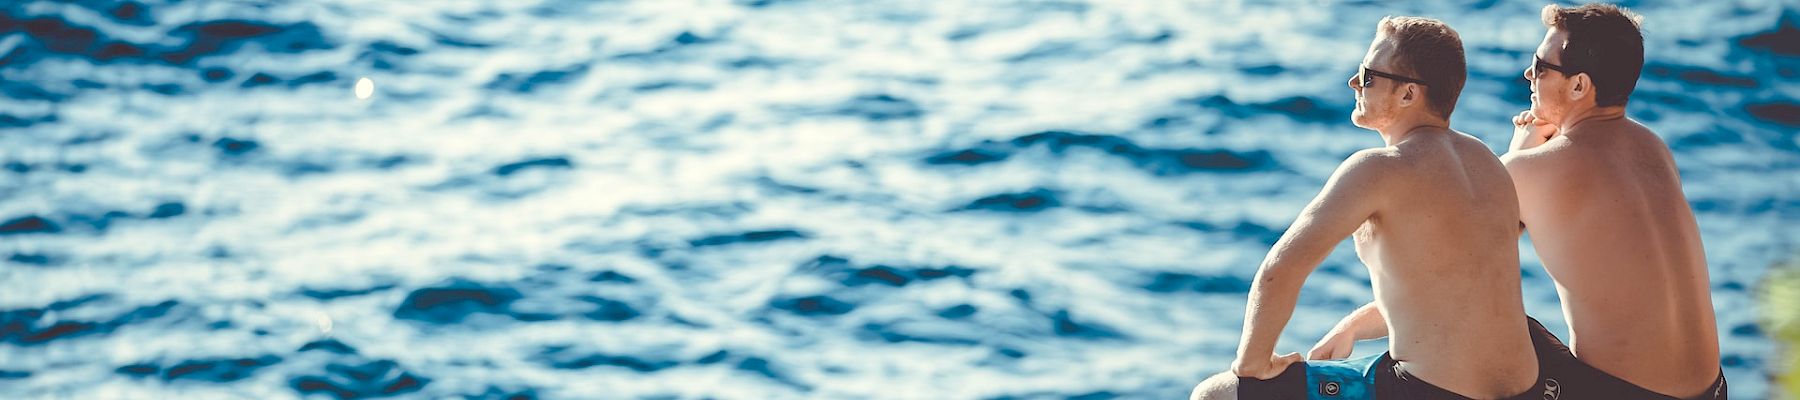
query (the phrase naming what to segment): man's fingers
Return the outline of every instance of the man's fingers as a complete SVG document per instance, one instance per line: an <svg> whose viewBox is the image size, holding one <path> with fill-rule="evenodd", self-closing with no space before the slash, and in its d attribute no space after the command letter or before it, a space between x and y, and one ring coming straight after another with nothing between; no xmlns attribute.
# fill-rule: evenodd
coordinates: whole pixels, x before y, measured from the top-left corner
<svg viewBox="0 0 1800 400"><path fill-rule="evenodd" d="M1278 360L1280 365L1284 368L1289 364L1304 361L1303 357L1297 352L1280 356L1277 360Z"/></svg>
<svg viewBox="0 0 1800 400"><path fill-rule="evenodd" d="M1312 360L1317 360L1330 359L1332 351L1326 347L1323 342L1319 345L1314 347L1308 354L1307 359Z"/></svg>

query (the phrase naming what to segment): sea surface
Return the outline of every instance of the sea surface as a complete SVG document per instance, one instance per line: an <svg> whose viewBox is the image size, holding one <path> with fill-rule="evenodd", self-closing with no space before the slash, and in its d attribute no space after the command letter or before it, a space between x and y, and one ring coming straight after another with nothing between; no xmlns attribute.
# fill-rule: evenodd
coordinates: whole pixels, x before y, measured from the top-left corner
<svg viewBox="0 0 1800 400"><path fill-rule="evenodd" d="M1452 126L1504 151L1513 115L1529 106L1523 70L1544 33L1536 1L718 1L6 0L0 3L0 398L779 398L1028 399L1182 398L1196 381L1226 368L1236 348L1248 283L1265 253L1344 157L1381 140L1347 122L1353 94L1346 86L1384 14L1443 18L1462 33L1471 72ZM1627 2L1645 17L1648 62L1628 111L1670 144L1705 240L1724 364L1734 398L1765 398L1781 360L1757 321L1764 312L1755 299L1766 271L1800 252L1800 1ZM1346 242L1310 277L1279 350L1304 351L1342 316L1371 299L1368 275ZM1557 332L1567 332L1553 286L1527 245L1522 270L1527 310ZM374 89L365 100L352 89L366 77Z"/></svg>

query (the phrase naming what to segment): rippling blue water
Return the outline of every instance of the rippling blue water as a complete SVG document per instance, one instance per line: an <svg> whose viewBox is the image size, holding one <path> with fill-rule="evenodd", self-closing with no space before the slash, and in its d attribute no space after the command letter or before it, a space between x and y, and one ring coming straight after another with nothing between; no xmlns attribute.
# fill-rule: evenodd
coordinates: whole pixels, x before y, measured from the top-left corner
<svg viewBox="0 0 1800 400"><path fill-rule="evenodd" d="M1260 257L1343 157L1380 139L1347 123L1352 97L1345 84L1383 14L1441 17L1463 32L1472 73L1453 126L1502 149L1510 134L1509 116L1528 106L1521 71L1542 35L1535 0L1384 4L1322 2L623 2L107 1L6 1L0 12L0 397L147 398L229 397L716 398L1172 398L1226 365L1235 348L1245 291ZM1648 63L1629 111L1670 142L1706 239L1726 372L1740 398L1764 398L1775 349L1758 327L1754 294L1768 265L1795 257L1800 195L1800 8L1791 1L1631 3L1647 17ZM1344 245L1311 277L1281 349L1304 350L1342 315L1370 299L1366 272ZM1564 329L1554 290L1526 246L1526 307L1560 333ZM375 82L374 97L359 101L351 89L362 76Z"/></svg>

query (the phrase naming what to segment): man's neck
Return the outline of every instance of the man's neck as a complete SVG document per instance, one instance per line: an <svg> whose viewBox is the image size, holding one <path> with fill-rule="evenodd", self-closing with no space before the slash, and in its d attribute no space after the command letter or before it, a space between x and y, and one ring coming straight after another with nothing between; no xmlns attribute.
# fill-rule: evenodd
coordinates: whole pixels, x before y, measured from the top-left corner
<svg viewBox="0 0 1800 400"><path fill-rule="evenodd" d="M1447 120L1433 116L1418 115L1410 118L1400 118L1384 129L1377 130L1387 146L1392 146L1402 142L1416 133L1431 130L1422 128L1436 128L1440 130L1449 130Z"/></svg>
<svg viewBox="0 0 1800 400"><path fill-rule="evenodd" d="M1572 113L1559 124L1558 129L1559 134L1568 132L1578 125L1586 122L1590 122L1614 120L1620 119L1625 117L1625 110L1623 106L1607 106L1603 107L1592 107L1576 110Z"/></svg>

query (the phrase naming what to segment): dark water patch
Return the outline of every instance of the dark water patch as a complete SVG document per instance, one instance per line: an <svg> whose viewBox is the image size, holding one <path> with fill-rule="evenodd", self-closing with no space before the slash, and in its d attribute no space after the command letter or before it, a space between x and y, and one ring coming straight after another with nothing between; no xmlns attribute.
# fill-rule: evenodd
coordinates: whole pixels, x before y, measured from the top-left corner
<svg viewBox="0 0 1800 400"><path fill-rule="evenodd" d="M855 287L874 284L896 287L902 287L912 283L950 278L968 279L977 272L972 269L954 265L942 267L914 267L879 265L865 266L856 265L845 258L832 255L822 255L802 265L799 270L822 274L839 282L845 287Z"/></svg>
<svg viewBox="0 0 1800 400"><path fill-rule="evenodd" d="M73 308L91 302L111 298L104 295L91 295L70 301L53 303L44 308L30 308L10 310L0 310L0 343L10 343L22 346L31 346L43 344L56 340L70 339L84 336L109 334L127 325L143 322L165 315L179 303L172 300L153 305L137 307L107 320L90 321L74 320L56 320L54 312Z"/></svg>
<svg viewBox="0 0 1800 400"><path fill-rule="evenodd" d="M863 340L876 340L888 343L918 343L963 346L974 346L982 343L979 337L964 337L936 334L914 333L905 332L909 329L899 324L865 323L857 334Z"/></svg>
<svg viewBox="0 0 1800 400"><path fill-rule="evenodd" d="M33 253L17 252L8 257L8 262L14 263L44 267L60 265L65 261L62 256L43 253Z"/></svg>
<svg viewBox="0 0 1800 400"><path fill-rule="evenodd" d="M1028 290L1021 288L1016 288L1009 291L1008 295L1026 304L1030 304L1033 299L1033 295Z"/></svg>
<svg viewBox="0 0 1800 400"><path fill-rule="evenodd" d="M138 26L151 26L155 24L155 19L148 6L140 2L127 0L117 2L109 9L103 10L105 15L109 16L112 21L124 24Z"/></svg>
<svg viewBox="0 0 1800 400"><path fill-rule="evenodd" d="M503 177L510 176L519 172L534 169L564 170L573 168L574 164L568 158L560 156L553 156L523 160L498 166L492 170L492 174Z"/></svg>
<svg viewBox="0 0 1800 400"><path fill-rule="evenodd" d="M678 89L699 90L707 90L713 88L713 84L702 82L664 81L657 81L636 85L630 89L635 92L644 93Z"/></svg>
<svg viewBox="0 0 1800 400"><path fill-rule="evenodd" d="M53 234L62 232L61 226L43 217L35 215L28 215L26 216L16 217L0 224L0 235L35 234Z"/></svg>
<svg viewBox="0 0 1800 400"><path fill-rule="evenodd" d="M0 370L0 380L7 380L24 379L28 378L33 374L31 371L9 370Z"/></svg>
<svg viewBox="0 0 1800 400"><path fill-rule="evenodd" d="M60 119L54 114L48 114L36 116L21 116L3 113L0 113L0 128L26 128L34 125L46 123L56 122ZM5 61L0 61L1 65Z"/></svg>
<svg viewBox="0 0 1800 400"><path fill-rule="evenodd" d="M112 223L118 220L131 217L130 213L120 210L109 210L98 214L80 213L71 213L66 215L64 219L65 225L72 226L84 226L98 233L103 233L111 227Z"/></svg>
<svg viewBox="0 0 1800 400"><path fill-rule="evenodd" d="M940 268L912 268L877 265L856 271L846 283L851 286L873 283L878 283L898 287L917 281L927 281L950 277L967 278L974 274L974 270L955 266Z"/></svg>
<svg viewBox="0 0 1800 400"><path fill-rule="evenodd" d="M1699 67L1679 65L1664 63L1651 63L1644 66L1643 74L1651 77L1680 80L1689 84L1699 85L1722 86L1750 89L1761 87L1761 83L1756 78L1749 76L1728 75L1715 71Z"/></svg>
<svg viewBox="0 0 1800 400"><path fill-rule="evenodd" d="M29 164L16 161L9 161L0 167L8 171L20 174L30 173L33 167Z"/></svg>
<svg viewBox="0 0 1800 400"><path fill-rule="evenodd" d="M106 88L107 85L93 80L81 78L70 80L71 85L79 89L99 89Z"/></svg>
<svg viewBox="0 0 1800 400"><path fill-rule="evenodd" d="M561 69L552 69L526 73L502 73L483 87L492 90L502 90L525 94L534 92L538 90L571 82L585 76L591 67L587 64L579 64Z"/></svg>
<svg viewBox="0 0 1800 400"><path fill-rule="evenodd" d="M320 351L343 355L354 355L358 352L352 347L338 340L328 338L309 342L298 348L297 352Z"/></svg>
<svg viewBox="0 0 1800 400"><path fill-rule="evenodd" d="M114 370L119 373L137 377L156 377L166 381L171 381L187 379L219 383L233 382L250 377L259 369L280 363L282 359L272 354L251 358L226 358L189 360L166 366L161 366L154 363L141 363L124 366Z"/></svg>
<svg viewBox="0 0 1800 400"><path fill-rule="evenodd" d="M27 40L7 54L0 58L0 66L23 66L42 57L41 53L75 55L97 60L103 39L96 29L86 26L73 24L58 17L14 18L8 10L6 15L0 19L0 34L9 35L21 31Z"/></svg>
<svg viewBox="0 0 1800 400"><path fill-rule="evenodd" d="M249 43L255 43L272 53L290 53L333 48L316 26L309 22L282 25L243 20L225 20L193 22L171 30L167 34L178 44L164 45L168 40L145 43L136 43L111 37L96 28L71 22L57 15L30 18L0 18L0 34L22 33L26 39L12 52L0 59L0 66L24 66L43 58L54 56L67 56L104 63L118 61L140 61L163 62L179 65L190 65L199 58L232 53ZM121 5L111 11L118 15L130 15L130 18L115 20L126 24L147 26L152 24L138 6Z"/></svg>
<svg viewBox="0 0 1800 400"><path fill-rule="evenodd" d="M218 20L196 22L183 25L170 31L170 35L187 41L183 46L162 51L158 57L162 60L177 65L189 65L195 60L205 57L232 53L253 42L270 53L292 54L313 50L325 50L335 47L323 35L316 24L309 22L300 22L284 25L245 20Z"/></svg>
<svg viewBox="0 0 1800 400"><path fill-rule="evenodd" d="M780 193L787 193L807 195L822 193L822 190L816 187L794 184L780 181L767 176L758 176L755 181L758 186L764 188Z"/></svg>
<svg viewBox="0 0 1800 400"><path fill-rule="evenodd" d="M1072 395L1067 398L1069 400L1096 400L1122 398L1122 395L1109 391L1097 391L1080 394Z"/></svg>
<svg viewBox="0 0 1800 400"><path fill-rule="evenodd" d="M395 318L443 324L459 323L471 315L483 313L508 315L510 305L523 297L517 289L501 286L491 286L476 282L459 279L453 279L439 286L418 289L409 294L394 313Z"/></svg>
<svg viewBox="0 0 1800 400"><path fill-rule="evenodd" d="M1745 110L1748 114L1757 119L1791 128L1800 128L1800 105L1788 100L1776 100L1772 101L1752 103L1745 106Z"/></svg>
<svg viewBox="0 0 1800 400"><path fill-rule="evenodd" d="M611 282L625 284L632 284L637 282L637 279L625 274L612 270L605 270L593 274L586 280L589 282Z"/></svg>
<svg viewBox="0 0 1800 400"><path fill-rule="evenodd" d="M258 72L247 78L239 86L243 88L252 88L266 86L283 85L288 88L295 88L311 84L332 82L338 79L336 73L328 71L322 71L287 79L264 72Z"/></svg>
<svg viewBox="0 0 1800 400"><path fill-rule="evenodd" d="M378 70L391 71L397 69L402 60L420 53L418 49L389 41L381 40L369 44L365 50L357 56L357 61L368 61L370 66Z"/></svg>
<svg viewBox="0 0 1800 400"><path fill-rule="evenodd" d="M1196 292L1207 293L1242 293L1248 291L1250 283L1246 280L1238 277L1225 275L1205 276L1174 272L1160 272L1149 278L1147 283L1140 286L1146 290L1157 293Z"/></svg>
<svg viewBox="0 0 1800 400"><path fill-rule="evenodd" d="M1058 193L1047 189L1039 188L1034 188L1028 191L1017 193L1003 193L979 198L957 210L976 210L1029 213L1042 211L1061 206Z"/></svg>
<svg viewBox="0 0 1800 400"><path fill-rule="evenodd" d="M1277 64L1267 64L1250 67L1244 67L1240 68L1241 72L1246 75L1261 77L1269 77L1285 73L1287 69Z"/></svg>
<svg viewBox="0 0 1800 400"><path fill-rule="evenodd" d="M695 48L716 42L719 38L710 38L687 31L683 31L674 36L667 42L655 48L646 51L628 52L614 55L610 58L617 61L650 62L667 59L682 53L687 49Z"/></svg>
<svg viewBox="0 0 1800 400"><path fill-rule="evenodd" d="M254 140L229 137L222 137L212 142L212 147L216 149L223 155L229 157L241 156L255 151L261 147L260 143Z"/></svg>
<svg viewBox="0 0 1800 400"><path fill-rule="evenodd" d="M164 219L171 218L182 215L186 213L186 205L180 202L166 202L156 205L152 211L144 217L148 219Z"/></svg>
<svg viewBox="0 0 1800 400"><path fill-rule="evenodd" d="M1742 133L1730 130L1715 127L1690 133L1674 138L1670 143L1671 147L1678 150L1725 145L1738 145L1745 142L1745 138Z"/></svg>
<svg viewBox="0 0 1800 400"><path fill-rule="evenodd" d="M1245 151L1188 148L1178 149L1146 148L1120 136L1064 131L1043 131L1015 138L1005 142L984 141L971 148L943 151L926 157L925 163L935 165L977 165L1001 161L1024 149L1041 147L1053 154L1060 155L1077 148L1096 150L1131 161L1135 166L1160 176L1168 176L1196 172L1239 172L1271 169L1276 163L1272 155L1265 150Z"/></svg>
<svg viewBox="0 0 1800 400"><path fill-rule="evenodd" d="M1004 160L1011 155L1010 152L992 150L988 149L975 148L942 152L925 158L925 163L933 165L977 165L1000 161Z"/></svg>
<svg viewBox="0 0 1800 400"><path fill-rule="evenodd" d="M964 319L978 312L978 308L969 304L962 304L946 308L935 313L938 317L946 319Z"/></svg>
<svg viewBox="0 0 1800 400"><path fill-rule="evenodd" d="M705 365L716 364L729 358L733 355L727 350L719 350L695 360L694 363L700 365Z"/></svg>
<svg viewBox="0 0 1800 400"><path fill-rule="evenodd" d="M397 286L393 284L381 284L364 288L349 289L337 288L314 288L308 287L300 289L299 294L308 297L319 300L333 300L341 298L360 296L393 289Z"/></svg>
<svg viewBox="0 0 1800 400"><path fill-rule="evenodd" d="M779 368L767 359L761 357L749 356L743 358L736 364L735 369L747 372L773 380L773 381L804 390L811 390L810 386L804 384L790 377L783 369Z"/></svg>
<svg viewBox="0 0 1800 400"><path fill-rule="evenodd" d="M1100 339L1117 338L1122 336L1119 332L1102 324L1097 323L1078 321L1066 308L1055 312L1050 317L1054 334L1058 336L1080 339Z"/></svg>
<svg viewBox="0 0 1800 400"><path fill-rule="evenodd" d="M1711 109L1710 105L1705 102L1686 93L1649 91L1645 90L1636 90L1631 96L1632 104L1659 104L1677 110L1703 112Z"/></svg>
<svg viewBox="0 0 1800 400"><path fill-rule="evenodd" d="M431 31L427 31L434 44L452 48L465 49L484 49L492 46L492 44L472 39L448 35L441 32Z"/></svg>
<svg viewBox="0 0 1800 400"><path fill-rule="evenodd" d="M575 296L575 300L594 305L593 309L582 314L585 317L596 321L613 322L625 321L639 317L642 313L634 307L625 302L592 295Z"/></svg>
<svg viewBox="0 0 1800 400"><path fill-rule="evenodd" d="M708 218L733 219L747 214L755 210L755 205L749 202L735 201L733 202L701 203L693 203L666 205L629 204L619 208L618 213L623 215L642 216L677 216L685 218Z"/></svg>
<svg viewBox="0 0 1800 400"><path fill-rule="evenodd" d="M1754 338L1763 337L1763 330L1755 323L1746 323L1737 325L1730 330L1730 335L1738 337Z"/></svg>
<svg viewBox="0 0 1800 400"><path fill-rule="evenodd" d="M857 306L852 303L844 301L825 295L813 295L798 297L785 297L774 299L768 305L773 308L787 311L798 315L814 317L819 316L834 316L846 314L854 310Z"/></svg>
<svg viewBox="0 0 1800 400"><path fill-rule="evenodd" d="M493 400L534 400L539 398L538 390L531 388L527 388L516 390L511 390L494 386L490 386L481 393L464 395L462 397L466 399Z"/></svg>
<svg viewBox="0 0 1800 400"><path fill-rule="evenodd" d="M853 97L834 112L839 115L863 118L872 121L881 121L918 118L923 115L924 111L920 106L909 100L885 94L876 94Z"/></svg>
<svg viewBox="0 0 1800 400"><path fill-rule="evenodd" d="M63 146L78 146L103 143L110 142L123 136L118 131L105 131L89 133L84 133L61 142Z"/></svg>
<svg viewBox="0 0 1800 400"><path fill-rule="evenodd" d="M52 102L60 102L68 98L68 94L54 93L39 86L23 81L9 81L0 81L0 93L11 99L22 100Z"/></svg>
<svg viewBox="0 0 1800 400"><path fill-rule="evenodd" d="M1142 164L1146 169L1159 176L1179 175L1191 171L1240 171L1261 170L1275 163L1272 154L1262 150L1244 152L1216 149L1177 149L1175 150L1152 150L1145 155Z"/></svg>
<svg viewBox="0 0 1800 400"><path fill-rule="evenodd" d="M329 71L321 71L300 76L287 81L290 88L311 84L334 82L338 80L336 73Z"/></svg>
<svg viewBox="0 0 1800 400"><path fill-rule="evenodd" d="M323 374L298 376L289 381L291 387L302 395L325 394L341 399L388 397L402 395L419 391L432 381L404 370L395 362L388 360L379 360L360 364L345 364L335 363L327 365Z"/></svg>
<svg viewBox="0 0 1800 400"><path fill-rule="evenodd" d="M1046 41L1022 53L1008 57L1004 61L1010 63L1022 63L1056 59L1063 59L1091 56L1091 51L1086 51L1074 43L1058 41Z"/></svg>
<svg viewBox="0 0 1800 400"><path fill-rule="evenodd" d="M1278 231L1267 226L1244 220L1240 220L1236 223L1228 226L1201 221L1187 221L1176 224L1186 228L1205 233L1228 232L1239 239L1257 240L1267 245L1271 245L1278 241L1284 231Z"/></svg>
<svg viewBox="0 0 1800 400"><path fill-rule="evenodd" d="M1740 47L1757 49L1779 55L1788 56L1800 56L1800 13L1790 12L1784 12L1773 29L1740 37L1735 40Z"/></svg>
<svg viewBox="0 0 1800 400"><path fill-rule="evenodd" d="M180 85L171 83L166 83L162 84L145 84L140 87L144 90L168 96L173 96L185 94L185 90Z"/></svg>
<svg viewBox="0 0 1800 400"><path fill-rule="evenodd" d="M584 369L599 366L606 366L623 368L642 373L651 373L681 365L680 361L639 356L598 353L578 354L571 354L567 346L550 346L540 351L535 360L539 363L559 369Z"/></svg>
<svg viewBox="0 0 1800 400"><path fill-rule="evenodd" d="M1222 95L1209 96L1179 100L1178 104L1214 111L1235 119L1247 119L1255 116L1273 113L1283 114L1298 121L1316 123L1340 123L1347 121L1353 104L1345 104L1326 102L1308 96L1293 96L1262 103L1238 103Z"/></svg>
<svg viewBox="0 0 1800 400"><path fill-rule="evenodd" d="M1759 368L1762 363L1761 359L1756 357L1733 353L1721 356L1721 365L1726 368L1746 368L1755 367Z"/></svg>
<svg viewBox="0 0 1800 400"><path fill-rule="evenodd" d="M690 247L695 248L750 243L758 243L787 240L804 239L811 238L808 234L797 230L787 229L752 231L733 234L714 235L691 240L689 242Z"/></svg>
<svg viewBox="0 0 1800 400"><path fill-rule="evenodd" d="M762 69L775 69L783 66L788 63L784 60L761 56L748 56L746 57L736 58L725 62L724 65L733 70Z"/></svg>

